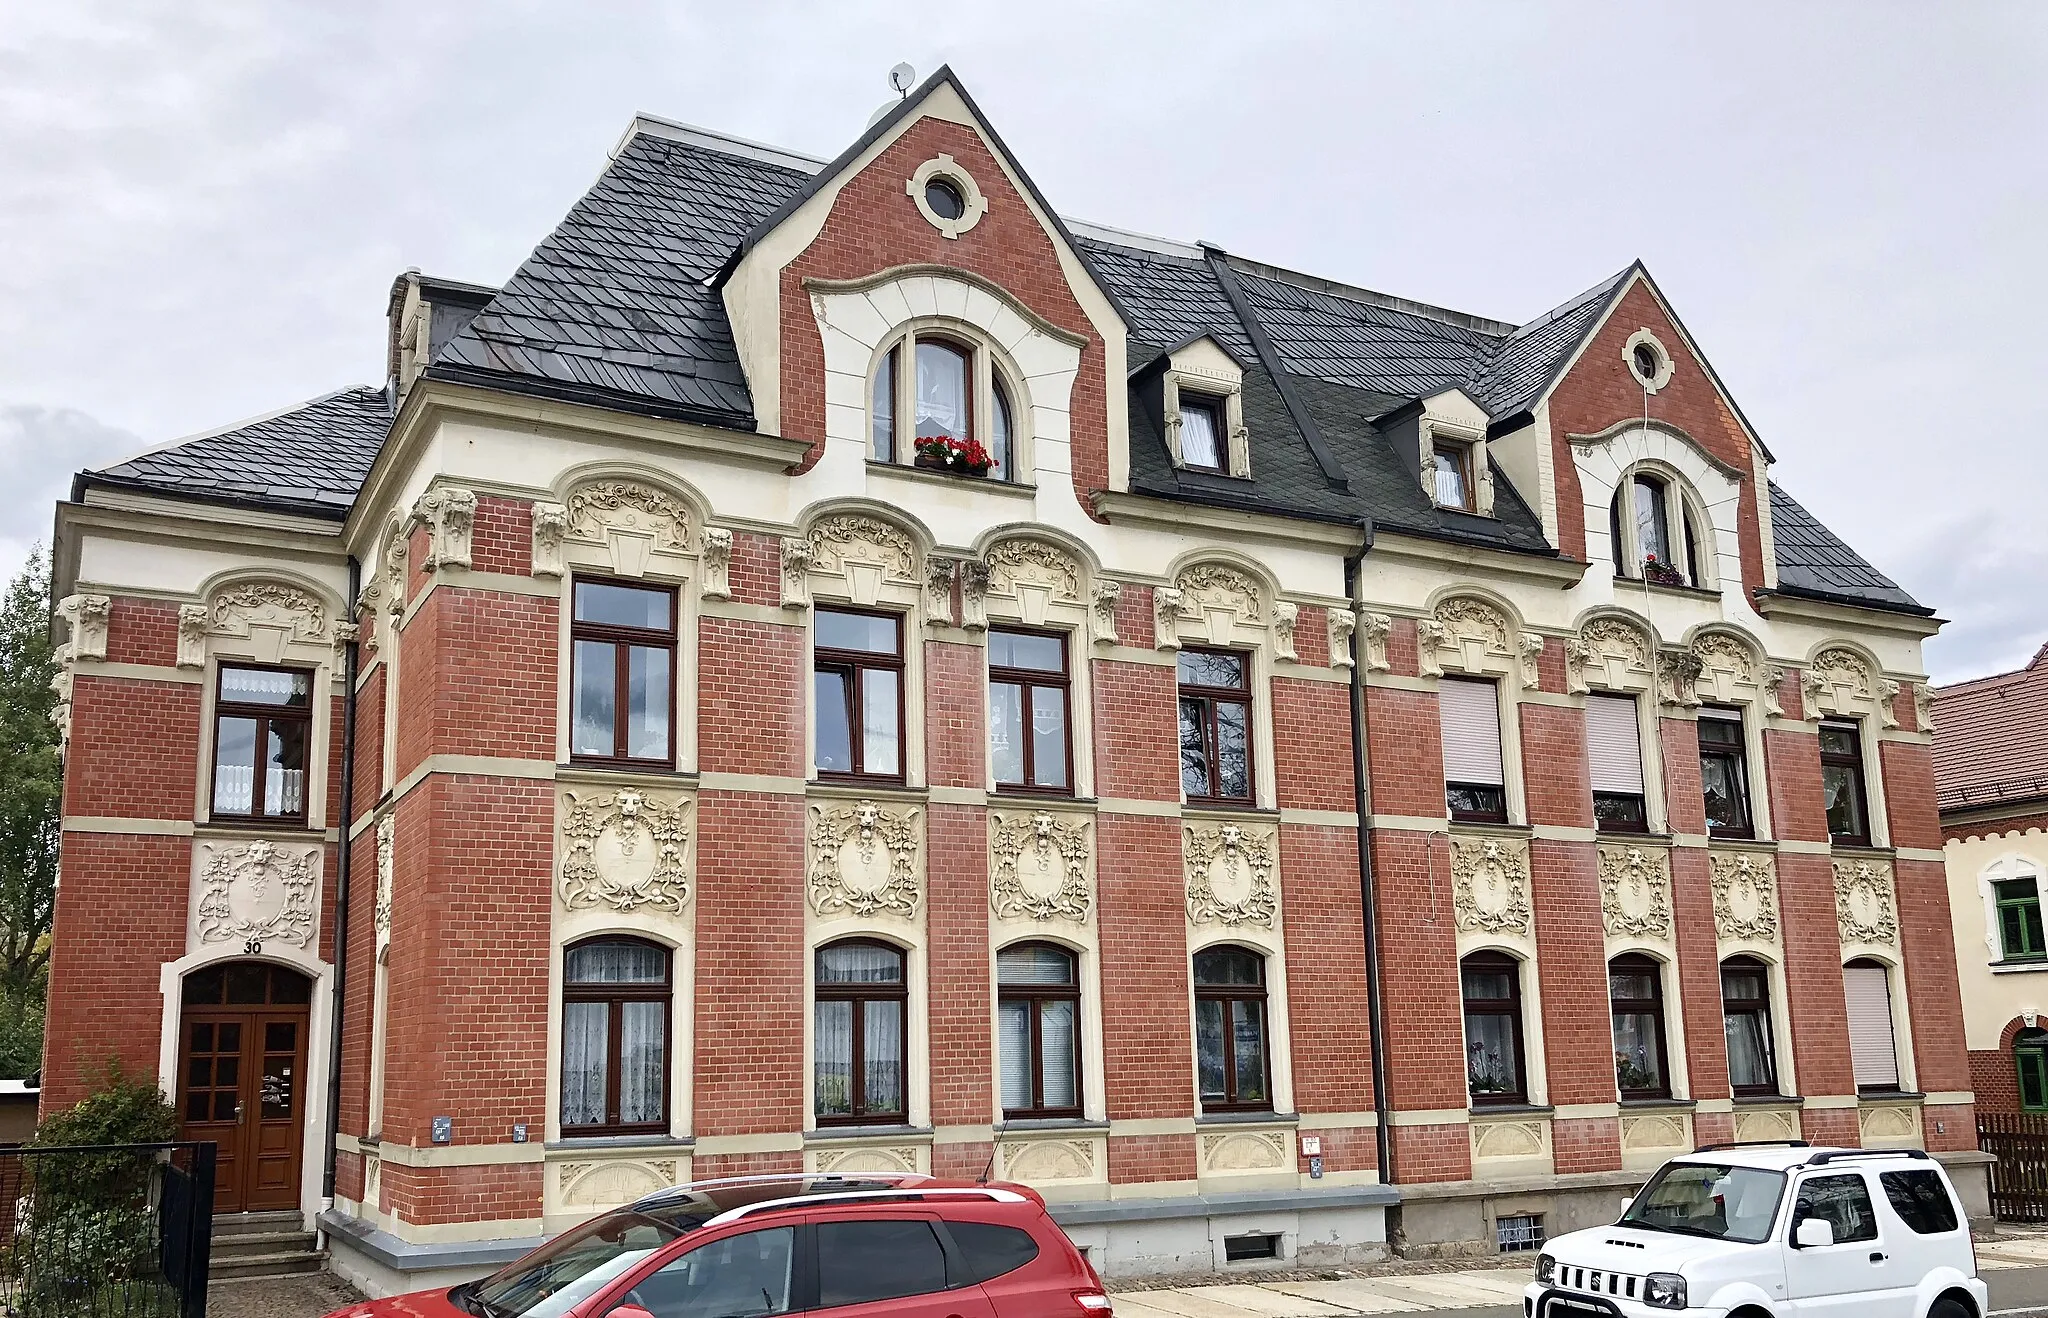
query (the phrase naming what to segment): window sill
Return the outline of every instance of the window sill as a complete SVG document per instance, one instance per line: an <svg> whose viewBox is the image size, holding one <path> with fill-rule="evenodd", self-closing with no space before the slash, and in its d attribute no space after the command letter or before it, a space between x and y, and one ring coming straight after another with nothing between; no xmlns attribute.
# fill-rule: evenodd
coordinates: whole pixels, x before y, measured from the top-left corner
<svg viewBox="0 0 2048 1318"><path fill-rule="evenodd" d="M1878 859L1893 859L1896 855L1895 849L1887 846L1881 846L1868 842L1856 842L1831 839L1831 854L1838 856L1860 856Z"/></svg>
<svg viewBox="0 0 2048 1318"><path fill-rule="evenodd" d="M206 820L194 824L195 829L215 829L237 833L266 832L312 836L320 836L325 831L312 827L305 819L268 819L231 816L211 816Z"/></svg>
<svg viewBox="0 0 2048 1318"><path fill-rule="evenodd" d="M854 1140L884 1138L931 1137L934 1132L930 1126L918 1127L900 1123L844 1125L822 1126L804 1133L804 1142Z"/></svg>
<svg viewBox="0 0 2048 1318"><path fill-rule="evenodd" d="M1637 831L1602 829L1595 825L1596 839L1604 843L1632 843L1663 847L1675 846L1675 836L1669 832Z"/></svg>
<svg viewBox="0 0 2048 1318"><path fill-rule="evenodd" d="M598 761L573 759L557 763L558 775L587 775L594 779L613 780L622 777L635 777L688 786L694 786L699 778L698 772L620 761Z"/></svg>
<svg viewBox="0 0 2048 1318"><path fill-rule="evenodd" d="M1757 1095L1737 1095L1732 1097L1731 1101L1735 1106L1756 1107L1803 1107L1805 1101L1802 1095L1759 1094Z"/></svg>
<svg viewBox="0 0 2048 1318"><path fill-rule="evenodd" d="M1880 1106L1900 1104L1920 1105L1925 1101L1926 1094L1916 1091L1887 1091L1859 1092L1858 1097L1859 1106Z"/></svg>
<svg viewBox="0 0 2048 1318"><path fill-rule="evenodd" d="M1097 798L1077 796L1068 789L1058 788L1039 788L1015 784L999 784L989 790L989 795L993 798L1023 802L1035 801L1062 804L1093 804Z"/></svg>
<svg viewBox="0 0 2048 1318"><path fill-rule="evenodd" d="M1697 1108L1697 1101L1689 1098L1665 1097L1655 1098L1624 1098L1619 1100L1619 1106L1623 1111L1666 1110L1676 1109L1691 1110Z"/></svg>
<svg viewBox="0 0 2048 1318"><path fill-rule="evenodd" d="M1197 1127L1213 1125L1297 1125L1300 1118L1297 1113L1280 1113L1270 1110L1251 1110L1241 1111L1228 1110L1215 1112L1203 1111L1194 1119Z"/></svg>
<svg viewBox="0 0 2048 1318"><path fill-rule="evenodd" d="M654 1134L629 1135L569 1136L543 1144L544 1152L611 1149L670 1148L687 1148L695 1145L694 1136L674 1136Z"/></svg>
<svg viewBox="0 0 2048 1318"><path fill-rule="evenodd" d="M1646 588L1651 591L1683 598L1692 598L1702 600L1718 600L1722 597L1719 591L1690 585L1670 584L1649 581L1640 576L1617 573L1615 580L1617 593L1624 588L1632 590Z"/></svg>
<svg viewBox="0 0 2048 1318"><path fill-rule="evenodd" d="M1244 816L1248 815L1278 818L1280 813L1277 809L1260 806L1251 801L1238 801L1210 798L1190 798L1183 801L1183 810L1190 813Z"/></svg>
<svg viewBox="0 0 2048 1318"><path fill-rule="evenodd" d="M2008 959L1989 963L1988 968L1992 974L2005 974L2034 973L2048 971L2048 958L2040 959Z"/></svg>
<svg viewBox="0 0 2048 1318"><path fill-rule="evenodd" d="M1037 485L992 477L977 477L957 475L935 469L918 467L904 463L882 462L869 458L866 465L870 473L904 478L915 482L936 484L954 488L980 489L998 495L1024 499L1035 499Z"/></svg>
<svg viewBox="0 0 2048 1318"><path fill-rule="evenodd" d="M1000 1139L1013 1135L1061 1132L1107 1132L1110 1128L1110 1122L1081 1118L1018 1118L1002 1121L996 1127L996 1137Z"/></svg>
<svg viewBox="0 0 2048 1318"><path fill-rule="evenodd" d="M1468 1110L1471 1118L1549 1116L1554 1114L1554 1107L1549 1104L1536 1104L1523 1102L1480 1103L1471 1103Z"/></svg>
<svg viewBox="0 0 2048 1318"><path fill-rule="evenodd" d="M1452 832L1520 838L1529 838L1533 836L1533 827L1524 824L1452 819L1448 821Z"/></svg>
<svg viewBox="0 0 2048 1318"><path fill-rule="evenodd" d="M840 796L854 799L867 798L895 799L922 802L929 798L928 788L908 786L900 781L814 776L807 783L807 790L821 795Z"/></svg>
<svg viewBox="0 0 2048 1318"><path fill-rule="evenodd" d="M1751 837L1729 837L1715 836L1710 833L1708 837L1709 848L1766 853L1776 853L1777 849L1776 841Z"/></svg>

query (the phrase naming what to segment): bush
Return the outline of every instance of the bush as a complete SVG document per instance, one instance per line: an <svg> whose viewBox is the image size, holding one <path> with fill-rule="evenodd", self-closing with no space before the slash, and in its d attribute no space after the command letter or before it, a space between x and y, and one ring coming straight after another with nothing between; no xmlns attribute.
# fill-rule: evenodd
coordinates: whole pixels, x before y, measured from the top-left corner
<svg viewBox="0 0 2048 1318"><path fill-rule="evenodd" d="M169 1142L176 1139L181 1127L178 1112L153 1080L129 1076L118 1061L109 1062L98 1089L70 1109L50 1116L39 1125L30 1146L43 1147Z"/></svg>

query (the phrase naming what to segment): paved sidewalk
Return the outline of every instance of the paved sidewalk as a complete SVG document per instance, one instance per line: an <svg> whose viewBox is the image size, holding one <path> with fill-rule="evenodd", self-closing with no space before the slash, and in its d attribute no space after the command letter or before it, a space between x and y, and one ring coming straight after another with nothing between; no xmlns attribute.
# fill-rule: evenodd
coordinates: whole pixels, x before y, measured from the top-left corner
<svg viewBox="0 0 2048 1318"><path fill-rule="evenodd" d="M1325 1318L1343 1315L1379 1314L1519 1305L1522 1289L1532 1274L1529 1260L1513 1266L1458 1271L1351 1277L1335 1280L1253 1282L1117 1292L1111 1295L1118 1318Z"/></svg>
<svg viewBox="0 0 2048 1318"><path fill-rule="evenodd" d="M208 1287L207 1310L209 1318L318 1318L361 1299L355 1289L328 1272L286 1277L217 1282Z"/></svg>

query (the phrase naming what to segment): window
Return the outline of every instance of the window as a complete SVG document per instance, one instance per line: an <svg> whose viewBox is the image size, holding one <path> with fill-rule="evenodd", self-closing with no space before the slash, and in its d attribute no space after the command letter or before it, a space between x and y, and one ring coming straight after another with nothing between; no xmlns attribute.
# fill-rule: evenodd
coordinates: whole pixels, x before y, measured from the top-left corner
<svg viewBox="0 0 2048 1318"><path fill-rule="evenodd" d="M1472 447L1464 444L1437 442L1433 447L1435 502L1439 507L1473 512Z"/></svg>
<svg viewBox="0 0 2048 1318"><path fill-rule="evenodd" d="M1727 1057L1732 1090L1735 1095L1776 1095L1779 1091L1775 1072L1772 1025L1769 998L1769 969L1762 961L1747 957L1735 957L1721 963L1721 977Z"/></svg>
<svg viewBox="0 0 2048 1318"><path fill-rule="evenodd" d="M1637 701L1631 696L1593 695L1587 699L1587 736L1596 826L1602 831L1646 832L1648 827L1645 800L1644 774Z"/></svg>
<svg viewBox="0 0 2048 1318"><path fill-rule="evenodd" d="M1271 1110L1266 1031L1266 994L1263 956L1242 947L1226 946L1204 950L1193 957L1200 1104L1206 1111Z"/></svg>
<svg viewBox="0 0 2048 1318"><path fill-rule="evenodd" d="M1014 1271L1035 1259L1041 1251L1029 1232L1014 1227L950 1218L946 1226L957 1248L966 1272L964 1284L984 1282Z"/></svg>
<svg viewBox="0 0 2048 1318"><path fill-rule="evenodd" d="M1860 958L1847 964L1844 970L1845 997L1854 1077L1859 1092L1896 1092L1900 1086L1894 1035L1888 968L1873 960Z"/></svg>
<svg viewBox="0 0 2048 1318"><path fill-rule="evenodd" d="M906 1084L906 1027L907 993L903 953L891 945L854 939L820 948L815 957L815 1114L820 1124L899 1123L907 1119Z"/></svg>
<svg viewBox="0 0 2048 1318"><path fill-rule="evenodd" d="M819 1221L815 1226L820 1308L850 1306L942 1291L947 1289L946 1254L929 1220L916 1219ZM728 1310L708 1309L705 1314L724 1314ZM737 1311L752 1314L750 1308Z"/></svg>
<svg viewBox="0 0 2048 1318"><path fill-rule="evenodd" d="M2007 961L2038 960L2048 956L2048 946L2044 946L2043 925L2037 880L2033 877L1993 882L1992 887L1995 900L2002 957Z"/></svg>
<svg viewBox="0 0 2048 1318"><path fill-rule="evenodd" d="M1440 724L1448 809L1452 820L1507 823L1497 687L1493 682L1445 678L1439 684Z"/></svg>
<svg viewBox="0 0 2048 1318"><path fill-rule="evenodd" d="M307 773L310 745L312 674L306 671L223 664L218 673L216 693L213 785L210 811L214 818L303 822L307 814Z"/></svg>
<svg viewBox="0 0 2048 1318"><path fill-rule="evenodd" d="M1619 1223L1752 1244L1769 1239L1787 1178L1782 1172L1687 1160L1667 1162L1629 1204Z"/></svg>
<svg viewBox="0 0 2048 1318"><path fill-rule="evenodd" d="M1632 350L1632 363L1636 373L1645 382L1654 380L1661 366L1658 354L1648 343L1638 343Z"/></svg>
<svg viewBox="0 0 2048 1318"><path fill-rule="evenodd" d="M683 1315L771 1315L791 1312L795 1228L784 1226L719 1239L686 1253L639 1282L624 1299L661 1318L679 1318ZM608 1282L617 1271L603 1268L597 1274ZM550 1306L549 1313L563 1311Z"/></svg>
<svg viewBox="0 0 2048 1318"><path fill-rule="evenodd" d="M668 1123L666 1079L668 1068L671 1007L671 955L665 947L635 939L603 939L574 944L565 950L562 1035L561 1124L564 1134L578 1135L664 1131Z"/></svg>
<svg viewBox="0 0 2048 1318"><path fill-rule="evenodd" d="M1078 1117L1081 1113L1079 1082L1079 985L1075 955L1068 950L1046 943L1025 943L998 953L998 1006L1001 1096L1005 1117Z"/></svg>
<svg viewBox="0 0 2048 1318"><path fill-rule="evenodd" d="M1889 1202L1903 1222L1917 1234L1940 1234L1956 1230L1961 1222L1954 1203L1939 1174L1931 1170L1881 1172L1878 1178Z"/></svg>
<svg viewBox="0 0 2048 1318"><path fill-rule="evenodd" d="M1224 439L1223 410L1218 400L1182 391L1179 397L1181 462L1183 466L1219 471L1223 469Z"/></svg>
<svg viewBox="0 0 2048 1318"><path fill-rule="evenodd" d="M1609 977L1615 1063L1618 1088L1623 1099L1664 1098L1670 1095L1665 1049L1664 1020L1660 964L1647 956L1632 954L1615 958L1609 965Z"/></svg>
<svg viewBox="0 0 2048 1318"><path fill-rule="evenodd" d="M1460 963L1469 1094L1474 1105L1523 1103L1527 1101L1518 961L1499 952L1475 952Z"/></svg>
<svg viewBox="0 0 2048 1318"><path fill-rule="evenodd" d="M1695 512L1674 483L1640 470L1624 481L1617 489L1610 506L1609 528L1617 576L1642 579L1658 584L1704 586L1700 548L1703 542ZM1674 542L1673 528L1677 527L1682 538Z"/></svg>
<svg viewBox="0 0 2048 1318"><path fill-rule="evenodd" d="M989 462L986 473L998 479L1011 479L1015 415L1011 391L994 365L988 349L974 342L933 331L912 331L882 353L870 383L871 458L888 464L918 459L917 442L946 437L964 444L979 444ZM959 219L940 207L941 193L951 196L955 208L965 211L959 190L947 180L934 180L927 186L926 201L943 220Z"/></svg>
<svg viewBox="0 0 2048 1318"><path fill-rule="evenodd" d="M1497 1253L1525 1252L1540 1249L1545 1242L1544 1216L1540 1214L1502 1215L1496 1219L1496 1235Z"/></svg>
<svg viewBox="0 0 2048 1318"><path fill-rule="evenodd" d="M1251 753L1249 656L1241 652L1189 648L1178 652L1180 764L1183 792L1190 801L1250 801L1253 796Z"/></svg>
<svg viewBox="0 0 2048 1318"><path fill-rule="evenodd" d="M927 206L943 220L959 220L965 213L966 205L958 186L943 177L934 177L927 183L925 193Z"/></svg>
<svg viewBox="0 0 2048 1318"><path fill-rule="evenodd" d="M672 697L676 635L674 590L580 580L573 585L572 638L571 754L577 760L667 768L673 764L674 711Z"/></svg>
<svg viewBox="0 0 2048 1318"><path fill-rule="evenodd" d="M1274 1233L1249 1233L1232 1236L1226 1236L1224 1240L1225 1263L1281 1259L1281 1235Z"/></svg>
<svg viewBox="0 0 2048 1318"><path fill-rule="evenodd" d="M1809 1218L1820 1218L1831 1223L1834 1244L1877 1240L1876 1218L1866 1182L1860 1174L1848 1173L1810 1177L1799 1184L1792 1223L1795 1236L1799 1223Z"/></svg>
<svg viewBox="0 0 2048 1318"><path fill-rule="evenodd" d="M1754 836L1746 761L1746 743L1741 711L1713 706L1700 709L1698 724L1702 784L1706 818L1711 836L1719 838L1750 838Z"/></svg>
<svg viewBox="0 0 2048 1318"><path fill-rule="evenodd" d="M1069 714L1070 696L1066 638L1062 635L992 627L988 634L990 677L989 712L989 743L995 781L999 788L1064 793L1071 792Z"/></svg>
<svg viewBox="0 0 2048 1318"><path fill-rule="evenodd" d="M2048 1112L2048 1031L2029 1029L2021 1031L2015 1038L2014 1049L2021 1111Z"/></svg>
<svg viewBox="0 0 2048 1318"><path fill-rule="evenodd" d="M815 762L820 778L863 778L903 782L902 747L904 740L902 620L899 616L820 608L816 611L814 640Z"/></svg>
<svg viewBox="0 0 2048 1318"><path fill-rule="evenodd" d="M1829 831L1833 842L1868 846L1871 838L1867 815L1863 764L1858 723L1848 720L1825 720L1820 724L1819 736L1824 796Z"/></svg>

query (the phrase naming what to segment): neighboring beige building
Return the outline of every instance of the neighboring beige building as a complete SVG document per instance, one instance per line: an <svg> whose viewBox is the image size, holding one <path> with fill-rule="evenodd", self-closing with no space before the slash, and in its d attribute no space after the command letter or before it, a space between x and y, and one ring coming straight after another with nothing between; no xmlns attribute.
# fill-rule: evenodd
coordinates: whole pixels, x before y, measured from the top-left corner
<svg viewBox="0 0 2048 1318"><path fill-rule="evenodd" d="M1936 780L1944 840L1967 1047L1979 1112L2048 1111L2048 946L2042 918L2043 879L2048 877L2048 645L2043 646L2024 669L1938 689L1933 696Z"/></svg>

